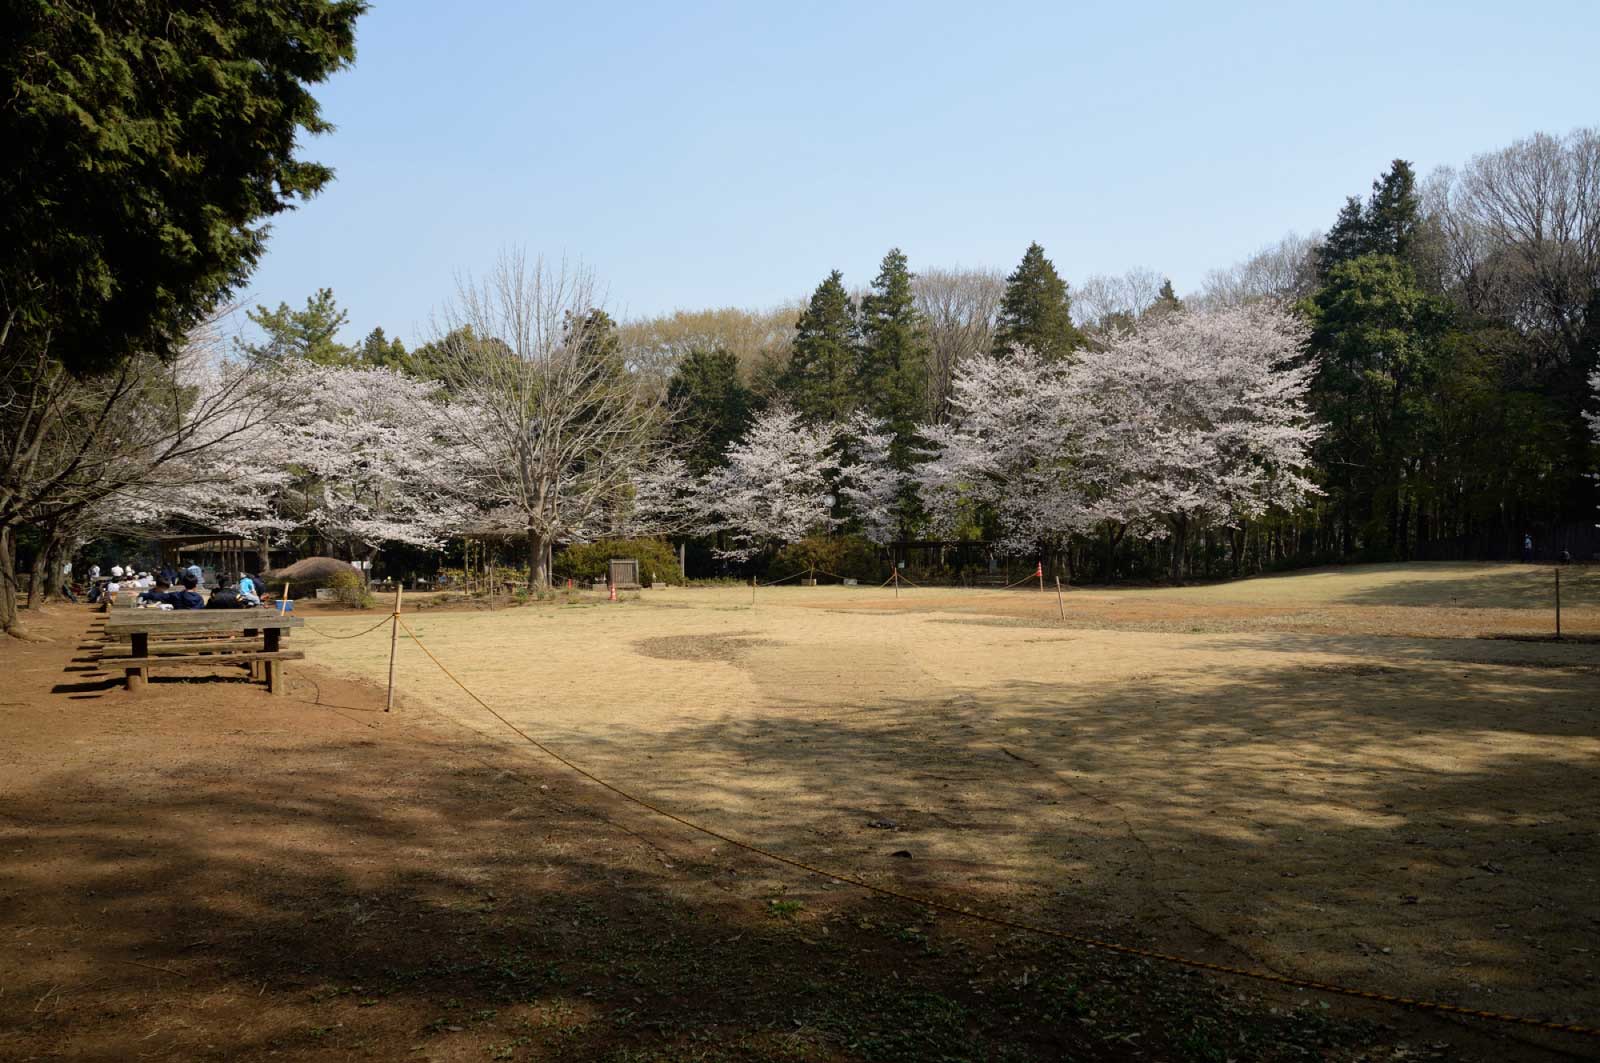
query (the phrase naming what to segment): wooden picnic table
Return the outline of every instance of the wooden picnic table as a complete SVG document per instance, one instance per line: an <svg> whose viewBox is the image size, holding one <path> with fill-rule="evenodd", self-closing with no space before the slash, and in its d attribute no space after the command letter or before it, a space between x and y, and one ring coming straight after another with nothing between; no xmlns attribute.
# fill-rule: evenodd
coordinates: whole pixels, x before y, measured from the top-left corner
<svg viewBox="0 0 1600 1063"><path fill-rule="evenodd" d="M283 670L284 661L303 659L304 653L285 649L282 642L290 629L305 625L302 619L266 608L199 610L118 609L109 613L103 631L108 641L128 640L128 653L102 653L103 662L124 667L128 691L138 691L146 684L150 668L241 663L249 665L254 679L264 677L272 694L286 694Z"/></svg>

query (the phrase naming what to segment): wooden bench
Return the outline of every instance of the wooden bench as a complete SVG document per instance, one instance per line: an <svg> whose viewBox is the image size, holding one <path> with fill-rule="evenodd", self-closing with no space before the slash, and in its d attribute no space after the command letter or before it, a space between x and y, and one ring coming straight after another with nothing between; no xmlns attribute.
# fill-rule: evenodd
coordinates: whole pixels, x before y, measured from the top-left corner
<svg viewBox="0 0 1600 1063"><path fill-rule="evenodd" d="M280 696L287 692L283 671L284 661L303 659L304 653L287 650L282 643L290 629L305 625L300 618L264 609L192 610L119 609L109 614L103 631L108 642L127 639L127 653L101 653L103 662L124 667L128 691L139 691L147 682L150 669L238 662L251 666L253 678L259 678L263 668L269 691Z"/></svg>

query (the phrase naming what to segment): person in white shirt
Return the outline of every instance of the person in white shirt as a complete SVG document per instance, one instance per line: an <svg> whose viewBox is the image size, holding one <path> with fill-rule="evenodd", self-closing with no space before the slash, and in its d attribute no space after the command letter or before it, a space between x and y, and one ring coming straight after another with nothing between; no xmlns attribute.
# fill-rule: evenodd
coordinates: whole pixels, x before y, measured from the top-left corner
<svg viewBox="0 0 1600 1063"><path fill-rule="evenodd" d="M111 574L114 579L120 579L124 574L123 567L119 564L112 566Z"/></svg>

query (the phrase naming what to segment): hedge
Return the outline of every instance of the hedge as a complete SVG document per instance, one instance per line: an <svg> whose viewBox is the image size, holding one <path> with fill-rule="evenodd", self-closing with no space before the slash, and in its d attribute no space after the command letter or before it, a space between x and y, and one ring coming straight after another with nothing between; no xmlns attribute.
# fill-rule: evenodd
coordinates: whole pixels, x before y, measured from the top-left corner
<svg viewBox="0 0 1600 1063"><path fill-rule="evenodd" d="M556 554L553 560L554 575L559 578L586 581L607 579L609 575L609 561L614 558L638 560L641 582L647 585L653 582L683 583L683 575L676 552L670 544L660 539L607 539L590 543L570 545Z"/></svg>

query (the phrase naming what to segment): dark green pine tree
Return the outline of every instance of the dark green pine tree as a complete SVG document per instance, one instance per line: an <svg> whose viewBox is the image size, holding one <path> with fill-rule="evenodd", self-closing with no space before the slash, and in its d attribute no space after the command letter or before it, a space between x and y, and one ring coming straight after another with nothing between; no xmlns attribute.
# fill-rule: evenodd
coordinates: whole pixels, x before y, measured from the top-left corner
<svg viewBox="0 0 1600 1063"><path fill-rule="evenodd" d="M358 351L358 362L364 366L378 368L388 368L401 371L409 371L410 361L408 353L402 341L397 337L389 339L381 327L376 327L368 334Z"/></svg>
<svg viewBox="0 0 1600 1063"><path fill-rule="evenodd" d="M906 473L919 461L916 426L930 419L928 375L929 350L921 316L916 308L912 286L913 278L903 251L895 247L885 255L869 292L861 299L858 376L866 410L874 417L888 422L894 434L888 459L895 468ZM919 520L921 511L917 493L907 484L898 505L901 534L905 535Z"/></svg>
<svg viewBox="0 0 1600 1063"><path fill-rule="evenodd" d="M781 393L791 407L807 419L819 422L845 420L855 408L856 364L856 318L855 309L844 287L840 271L834 270L816 289L797 323L790 363L782 378Z"/></svg>
<svg viewBox="0 0 1600 1063"><path fill-rule="evenodd" d="M1086 339L1071 321L1069 288L1037 242L1030 245L1017 269L1008 278L1002 300L994 340L994 352L1003 356L1014 348L1028 348L1049 360L1066 360Z"/></svg>
<svg viewBox="0 0 1600 1063"><path fill-rule="evenodd" d="M909 437L917 423L928 419L927 345L919 313L915 307L911 275L905 254L895 247L885 255L871 289L861 300L859 317L860 353L857 371L860 390L866 408L874 417L890 421L898 437Z"/></svg>
<svg viewBox="0 0 1600 1063"><path fill-rule="evenodd" d="M329 366L353 364L356 352L337 341L338 332L348 323L348 313L338 306L331 289L324 288L307 298L304 310L295 310L283 301L275 311L261 305L247 312L248 319L259 327L265 335L265 342L253 344L238 343L239 348L250 362L264 364L280 363L292 359L303 359L316 364Z"/></svg>
<svg viewBox="0 0 1600 1063"><path fill-rule="evenodd" d="M1183 306L1182 300L1177 296L1169 278L1165 278L1155 300L1145 311L1145 315L1158 317L1182 310Z"/></svg>
<svg viewBox="0 0 1600 1063"><path fill-rule="evenodd" d="M1408 258L1421 221L1415 174L1407 160L1395 159L1386 173L1374 183L1365 213L1366 244L1364 253L1388 254L1404 260Z"/></svg>
<svg viewBox="0 0 1600 1063"><path fill-rule="evenodd" d="M1335 222L1326 235L1316 254L1318 271L1324 279L1337 266L1367 253L1369 244L1368 228L1365 209L1358 196L1348 196Z"/></svg>
<svg viewBox="0 0 1600 1063"><path fill-rule="evenodd" d="M723 463L729 446L741 437L749 427L756 405L755 395L740 380L737 356L725 350L694 349L679 362L668 385L667 399L674 416L668 431L671 440L682 447L686 464L697 475Z"/></svg>

